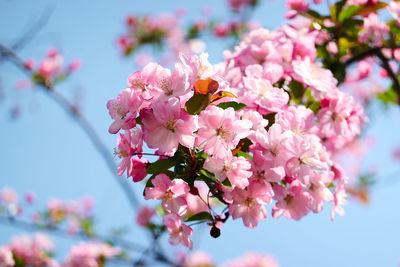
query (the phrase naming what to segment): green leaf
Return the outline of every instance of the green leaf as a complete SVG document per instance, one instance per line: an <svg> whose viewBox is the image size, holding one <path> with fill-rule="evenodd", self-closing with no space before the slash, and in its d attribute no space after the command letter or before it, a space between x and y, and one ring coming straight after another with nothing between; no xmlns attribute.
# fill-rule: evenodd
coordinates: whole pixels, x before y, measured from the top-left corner
<svg viewBox="0 0 400 267"><path fill-rule="evenodd" d="M352 6L347 7L341 11L339 15L338 20L339 23L343 23L346 20L354 16L357 12L361 10L361 8L360 6L356 6L352 5Z"/></svg>
<svg viewBox="0 0 400 267"><path fill-rule="evenodd" d="M238 151L236 155L239 156L241 156L245 158L252 159L253 157L249 154L242 151Z"/></svg>
<svg viewBox="0 0 400 267"><path fill-rule="evenodd" d="M169 159L161 159L149 165L146 169L147 173L152 174L157 174L161 173L166 170L167 170L172 167L175 166L175 162Z"/></svg>
<svg viewBox="0 0 400 267"><path fill-rule="evenodd" d="M209 220L213 220L212 216L208 213L210 212L202 212L195 214L187 219L186 218L186 222L190 221L194 221Z"/></svg>
<svg viewBox="0 0 400 267"><path fill-rule="evenodd" d="M232 187L231 183L227 177L222 183L224 186L231 188Z"/></svg>
<svg viewBox="0 0 400 267"><path fill-rule="evenodd" d="M334 183L332 182L326 187L329 188L333 188L334 187Z"/></svg>
<svg viewBox="0 0 400 267"><path fill-rule="evenodd" d="M234 108L235 111L239 110L246 107L246 105L242 103L238 103L233 101L229 102L226 102L218 104L217 106L223 109L226 109L230 107Z"/></svg>
<svg viewBox="0 0 400 267"><path fill-rule="evenodd" d="M378 94L377 98L382 101L386 104L397 104L398 102L399 97L394 89L394 87L392 86L390 86L387 91Z"/></svg>
<svg viewBox="0 0 400 267"><path fill-rule="evenodd" d="M301 13L301 15L302 15L309 18L313 19L319 23L322 23L324 19L324 17L316 11L311 9L304 13Z"/></svg>
<svg viewBox="0 0 400 267"><path fill-rule="evenodd" d="M343 0L338 2L337 2L333 5L330 7L331 15L332 20L337 21L339 15L343 7L346 3L347 0Z"/></svg>
<svg viewBox="0 0 400 267"><path fill-rule="evenodd" d="M297 104L299 104L303 101L302 100L305 90L304 86L299 82L295 80L292 80L291 84L289 85L290 89L291 96L293 101Z"/></svg>
<svg viewBox="0 0 400 267"><path fill-rule="evenodd" d="M198 94L194 95L187 101L185 105L185 109L188 113L192 115L196 115L198 114L208 106L210 102L210 95L209 95Z"/></svg>

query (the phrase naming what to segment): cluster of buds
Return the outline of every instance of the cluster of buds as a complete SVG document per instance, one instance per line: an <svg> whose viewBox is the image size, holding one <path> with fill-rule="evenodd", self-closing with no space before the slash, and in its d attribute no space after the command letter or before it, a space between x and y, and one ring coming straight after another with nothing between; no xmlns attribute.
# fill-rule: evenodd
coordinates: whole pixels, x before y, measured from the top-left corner
<svg viewBox="0 0 400 267"><path fill-rule="evenodd" d="M56 48L50 48L47 52L46 57L36 66L34 59L30 58L25 63L25 68L32 72L32 81L36 84L40 84L45 86L46 88L51 89L57 83L65 79L80 67L81 63L78 59L73 60L71 63L66 66L64 64L64 58L59 52Z"/></svg>

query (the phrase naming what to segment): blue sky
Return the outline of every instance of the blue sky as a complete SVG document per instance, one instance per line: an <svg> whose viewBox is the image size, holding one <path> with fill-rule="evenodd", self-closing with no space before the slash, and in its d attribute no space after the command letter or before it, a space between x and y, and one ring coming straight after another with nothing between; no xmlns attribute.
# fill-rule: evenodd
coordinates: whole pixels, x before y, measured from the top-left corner
<svg viewBox="0 0 400 267"><path fill-rule="evenodd" d="M38 198L37 207L43 206L49 197L59 197L65 199L77 199L87 195L95 196L99 230L104 233L109 229L122 226L131 226L129 237L139 242L144 236L140 229L134 227L133 220L134 214L103 161L79 127L53 102L39 90L14 91L15 82L25 76L10 64L0 64L0 73L6 97L0 102L0 154L1 163L0 187L10 186L22 193L29 190L35 192ZM114 97L125 86L127 76L137 69L132 59L125 59L120 56L115 46L116 37L123 32L123 19L128 14L156 14L173 11L178 7L187 7L189 18L199 17L202 6L213 6L216 15L227 16L223 1L152 0L142 1L125 0L115 1L42 1L0 0L0 43L9 44L24 31L28 25L37 19L46 6L54 5L55 9L48 23L32 42L19 53L24 58L33 57L41 60L49 46L59 47L68 62L77 56L82 60L83 66L71 79L56 88L71 99L78 90L83 95L84 111L110 150L115 146L116 138L107 132L110 121L105 105L108 99ZM197 228L194 236L195 248L211 253L218 263L240 256L246 251L255 251L273 255L282 266L397 266L400 261L399 223L400 217L398 210L400 183L388 181L400 179L400 176L388 178L373 194L370 206L363 206L353 200L346 208L347 216L337 218L334 222L330 222L330 204L322 213L308 215L299 222L283 219L273 219L269 217L254 230L245 228L240 220L230 221L223 227L221 238L213 239L207 233L207 229ZM370 115L371 123L368 132L376 136L376 146L363 164L367 168L374 164L378 165L384 174L397 170L396 164L390 161L388 154L393 146L400 143L399 108L391 109L383 113L380 105L375 105ZM275 28L283 23L284 0L265 1L255 14L256 19L269 28ZM225 44L211 43L207 49L211 56L210 60L215 63L221 60ZM14 234L23 233L18 229L0 225L0 244L5 243ZM22 115L15 121L9 119L9 110L16 102L22 106ZM70 242L55 238L62 259ZM143 189L141 184L134 184L126 180L126 186L132 187L140 197ZM170 254L177 248L165 247Z"/></svg>

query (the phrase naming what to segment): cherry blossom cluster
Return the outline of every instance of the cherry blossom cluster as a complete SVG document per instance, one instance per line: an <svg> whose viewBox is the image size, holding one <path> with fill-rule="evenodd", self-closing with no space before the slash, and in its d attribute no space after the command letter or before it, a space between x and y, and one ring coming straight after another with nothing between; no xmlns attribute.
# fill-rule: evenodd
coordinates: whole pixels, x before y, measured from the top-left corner
<svg viewBox="0 0 400 267"><path fill-rule="evenodd" d="M62 225L66 225L67 232L72 235L79 233L80 231L89 236L93 234L92 224L93 222L93 217L94 199L91 197L85 197L80 200L74 201L66 201L56 198L49 199L45 210L37 212L37 211L27 214L33 223L40 227L53 227ZM31 192L27 192L24 197L25 201L21 201L20 198L13 188L5 187L0 192L0 216L7 217L22 217L24 214L35 201L35 195Z"/></svg>
<svg viewBox="0 0 400 267"><path fill-rule="evenodd" d="M267 217L266 205L272 205L272 216L276 218L282 215L290 219L299 220L311 211L317 213L321 211L325 202L333 202L332 219L335 211L343 215L342 205L346 203L344 187L347 179L339 165L333 161L333 156L358 136L362 125L367 121L361 105L350 95L338 89L335 77L317 61L316 44L325 37L321 31L308 31L310 25L306 22L295 26L287 25L274 31L259 28L246 35L233 51L224 51L225 62L213 65L209 62L207 54L189 56L182 54L172 71L154 63L147 64L142 71L137 71L128 77L128 87L121 92L116 99L108 100L107 107L113 121L109 129L112 135L124 130L119 136L115 155L122 159L118 169L119 176L125 172L137 183L149 176L144 192L145 199L159 199L165 213L163 224L170 233L170 243L174 245L180 243L192 249L192 230L184 221L207 221L211 227L211 236L218 236L220 227L231 215L233 219L241 218L245 226L252 228ZM152 164L142 157L144 143L160 158ZM191 212L189 195L205 205L205 211L195 214ZM212 201L224 204L227 208L219 214L214 210ZM199 188L206 187L206 194L201 194Z"/></svg>
<svg viewBox="0 0 400 267"><path fill-rule="evenodd" d="M155 46L158 50L163 47L167 52L160 57L160 61L166 64L179 58L179 53L197 53L201 52L205 49L206 45L200 38L207 33L209 33L218 38L229 38L227 37L239 38L243 33L259 25L252 22L245 22L235 19L223 20L223 21L211 19L209 17L212 10L204 8L203 13L204 17L197 19L185 27L182 22L185 11L178 10L173 14L166 13L158 16L150 16L130 15L125 19L126 31L117 41L117 45L122 54L127 56L147 45ZM247 1L228 1L231 7L233 12L242 12L242 10L255 5L257 1ZM143 63L149 61L150 57L139 53L136 60L139 65L144 65Z"/></svg>
<svg viewBox="0 0 400 267"><path fill-rule="evenodd" d="M81 242L71 247L65 260L61 264L55 259L53 257L54 244L50 238L44 234L40 233L37 233L32 236L24 235L13 237L8 244L6 244L0 247L0 264L5 267L20 266L43 267L43 266L54 267L98 267L103 266L106 261L121 254L121 250L117 247L113 247L107 243L93 242Z"/></svg>
<svg viewBox="0 0 400 267"><path fill-rule="evenodd" d="M25 63L25 68L32 72L32 81L36 84L42 84L49 88L51 88L57 83L65 79L75 71L80 68L80 60L76 59L67 65L64 64L64 58L56 48L49 48L47 52L46 56L39 64L35 64L35 60L33 58L29 58Z"/></svg>

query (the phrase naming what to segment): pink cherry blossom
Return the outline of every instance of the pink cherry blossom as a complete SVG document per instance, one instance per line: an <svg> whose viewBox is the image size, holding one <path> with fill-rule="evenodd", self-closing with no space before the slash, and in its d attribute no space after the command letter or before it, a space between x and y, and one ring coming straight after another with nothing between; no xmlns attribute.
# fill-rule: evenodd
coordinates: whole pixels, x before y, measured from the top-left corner
<svg viewBox="0 0 400 267"><path fill-rule="evenodd" d="M233 260L228 263L223 265L223 267L278 267L279 265L275 259L272 256L259 254L255 253L249 252L239 258Z"/></svg>
<svg viewBox="0 0 400 267"><path fill-rule="evenodd" d="M0 247L0 264L5 267L10 267L14 266L15 262L13 258L13 255L11 249L7 246L4 245Z"/></svg>
<svg viewBox="0 0 400 267"><path fill-rule="evenodd" d="M176 151L179 144L189 148L193 148L195 139L194 133L198 128L197 117L189 114L182 108L178 98L171 98L166 101L155 102L152 106L152 109L146 108L139 114L143 124L144 140L150 148L158 148L160 153L172 154Z"/></svg>
<svg viewBox="0 0 400 267"><path fill-rule="evenodd" d="M131 158L137 154L139 158L141 157L143 142L142 136L142 132L140 128L136 128L132 130L126 130L124 134L122 132L117 140L118 149L116 149L114 154L120 158L122 158L122 160L118 167L117 174L122 175L127 169L127 176L131 176L132 167L132 163Z"/></svg>
<svg viewBox="0 0 400 267"><path fill-rule="evenodd" d="M400 2L396 2L392 0L389 4L387 8L390 13L396 21L400 21Z"/></svg>
<svg viewBox="0 0 400 267"><path fill-rule="evenodd" d="M269 204L274 194L270 185L264 184L252 184L246 190L238 188L233 189L231 192L226 193L225 197L228 202L232 202L229 205L229 213L232 215L233 219L242 218L244 225L250 228L255 228L260 220L264 220L267 216L267 212L263 204Z"/></svg>
<svg viewBox="0 0 400 267"><path fill-rule="evenodd" d="M116 256L122 252L119 248L115 248L106 243L93 243L81 242L76 245L72 246L69 251L68 255L62 267L98 267L102 266L101 263L102 260L106 260Z"/></svg>
<svg viewBox="0 0 400 267"><path fill-rule="evenodd" d="M277 184L273 186L276 202L272 209L272 217L277 218L283 214L286 218L290 219L299 220L306 215L307 215L310 210L309 208L312 200L310 194L302 191L302 186L298 182L294 181L291 185L289 189Z"/></svg>
<svg viewBox="0 0 400 267"><path fill-rule="evenodd" d="M204 164L204 168L213 173L214 173L216 178L221 182L228 178L233 188L237 187L243 189L250 184L249 183L248 179L252 174L250 170L251 166L250 162L243 157L235 157L231 156L223 159L219 159L214 157L207 158Z"/></svg>
<svg viewBox="0 0 400 267"><path fill-rule="evenodd" d="M363 43L371 42L374 46L381 46L382 44L382 40L387 33L389 32L389 28L384 22L380 22L379 19L378 15L374 13L370 13L367 17L364 18L363 30L359 32L359 41Z"/></svg>
<svg viewBox="0 0 400 267"><path fill-rule="evenodd" d="M136 222L141 226L145 227L146 226L150 223L151 218L155 215L155 211L154 209L147 206L141 206L138 213L136 218Z"/></svg>
<svg viewBox="0 0 400 267"><path fill-rule="evenodd" d="M322 68L322 65L319 63L311 62L309 58L305 60L297 60L293 61L293 78L305 84L310 87L313 97L317 99L320 99L329 95L333 91L337 90L336 85L337 85L337 81L329 70Z"/></svg>
<svg viewBox="0 0 400 267"><path fill-rule="evenodd" d="M152 181L153 187L146 187L145 192L145 199L162 199L162 205L165 210L170 213L175 213L179 215L185 215L187 211L187 203L184 197L189 191L189 187L187 183L181 179L175 179L172 181L167 175L163 174L158 174Z"/></svg>
<svg viewBox="0 0 400 267"><path fill-rule="evenodd" d="M199 116L199 129L196 141L196 144L200 149L204 149L205 153L213 155L217 158L224 158L232 156L231 150L235 148L240 140L240 139L245 138L250 132L249 130L253 124L247 120L239 120L237 119L233 108L223 109L213 106L209 106L206 110L202 111Z"/></svg>
<svg viewBox="0 0 400 267"><path fill-rule="evenodd" d="M169 232L170 232L169 243L172 245L177 245L180 243L187 247L187 248L192 249L193 247L193 242L190 238L189 236L193 234L193 232L192 228L184 224L183 224L181 219L178 215L174 214L167 214L163 219L163 223L166 227Z"/></svg>
<svg viewBox="0 0 400 267"><path fill-rule="evenodd" d="M143 159L132 158L131 161L130 165L131 167L129 173L128 171L128 176L131 177L134 182L138 182L143 180L147 175L146 169L148 162L146 159L142 158Z"/></svg>
<svg viewBox="0 0 400 267"><path fill-rule="evenodd" d="M115 121L110 125L109 130L110 133L115 134L121 129L128 130L132 128L136 125L136 118L137 112L141 105L143 100L141 96L137 94L133 89L127 88L118 95L116 100L111 98L107 103L107 108L112 119Z"/></svg>

